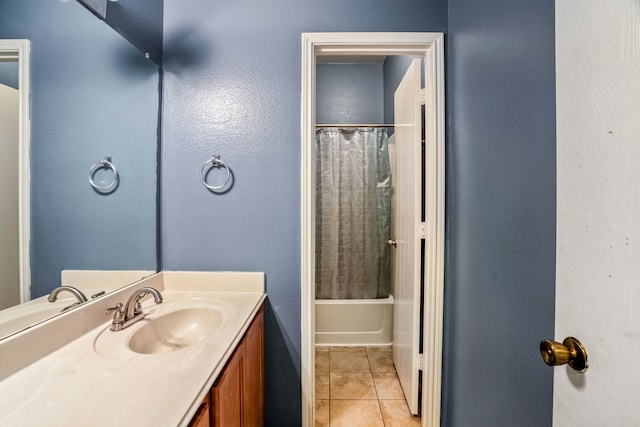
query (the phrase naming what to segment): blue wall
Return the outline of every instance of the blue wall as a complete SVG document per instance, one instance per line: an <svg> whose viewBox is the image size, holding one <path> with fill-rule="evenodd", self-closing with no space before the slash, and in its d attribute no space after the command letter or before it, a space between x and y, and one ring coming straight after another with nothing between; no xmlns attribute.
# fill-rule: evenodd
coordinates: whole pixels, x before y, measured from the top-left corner
<svg viewBox="0 0 640 427"><path fill-rule="evenodd" d="M345 123L356 124L383 123L383 64L318 64L316 68L316 123Z"/></svg>
<svg viewBox="0 0 640 427"><path fill-rule="evenodd" d="M555 108L554 1L496 0L478 2L474 0L449 0L448 81L447 221L445 367L443 411L445 426L550 426L552 414L552 370L543 363L537 351L540 340L554 335L555 232Z"/></svg>
<svg viewBox="0 0 640 427"><path fill-rule="evenodd" d="M324 1L302 0L275 0L259 2L247 0L166 0L164 7L164 63L162 171L162 214L163 268L169 270L233 270L266 272L269 299L266 314L266 415L269 426L297 426L300 422L300 118L301 33L319 31L444 31L446 27L446 1L401 0L392 2L380 0ZM198 173L203 163L213 153L220 154L235 172L235 186L223 196L210 193L200 183Z"/></svg>
<svg viewBox="0 0 640 427"><path fill-rule="evenodd" d="M321 123L394 123L394 93L413 59L420 58L419 56L388 56L382 64L318 64L316 68L316 122ZM422 84L424 87L424 65L422 60ZM393 128L389 128L389 134L393 134Z"/></svg>
<svg viewBox="0 0 640 427"><path fill-rule="evenodd" d="M26 38L31 40L31 254L32 296L40 296L60 285L60 269L156 269L156 196L158 113L158 68L112 29L78 3L43 0L1 0L0 5L0 38ZM88 173L91 165L106 155L112 156L121 178L119 189L107 196L97 194L88 184Z"/></svg>

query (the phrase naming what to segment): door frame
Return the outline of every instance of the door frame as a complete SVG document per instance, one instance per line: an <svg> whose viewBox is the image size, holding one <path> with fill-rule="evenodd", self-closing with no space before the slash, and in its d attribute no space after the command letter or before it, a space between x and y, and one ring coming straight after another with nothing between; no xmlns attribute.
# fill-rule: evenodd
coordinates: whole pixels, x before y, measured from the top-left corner
<svg viewBox="0 0 640 427"><path fill-rule="evenodd" d="M314 384L315 374L315 285L315 156L316 92L316 55L423 55L425 64L425 155L426 233L424 294L423 347L432 351L425 351L422 369L422 402L421 406L422 426L436 427L440 425L441 400L444 267L445 137L444 34L435 32L429 33L302 33L301 126L301 369L302 426L310 427L314 424L315 396Z"/></svg>
<svg viewBox="0 0 640 427"><path fill-rule="evenodd" d="M18 63L19 116L19 134L18 138L19 166L19 224L20 301L25 302L30 301L30 164L30 108L29 104L30 98L30 41L26 39L0 39L0 58L17 59Z"/></svg>

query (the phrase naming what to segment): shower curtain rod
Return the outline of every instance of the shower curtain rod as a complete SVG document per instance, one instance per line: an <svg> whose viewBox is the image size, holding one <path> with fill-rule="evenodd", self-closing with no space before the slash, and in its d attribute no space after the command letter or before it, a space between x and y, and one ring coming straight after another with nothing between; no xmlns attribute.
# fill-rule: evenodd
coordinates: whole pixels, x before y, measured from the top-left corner
<svg viewBox="0 0 640 427"><path fill-rule="evenodd" d="M386 128L393 128L395 124L316 124L315 127L318 128L330 127L341 128L355 128L363 127Z"/></svg>

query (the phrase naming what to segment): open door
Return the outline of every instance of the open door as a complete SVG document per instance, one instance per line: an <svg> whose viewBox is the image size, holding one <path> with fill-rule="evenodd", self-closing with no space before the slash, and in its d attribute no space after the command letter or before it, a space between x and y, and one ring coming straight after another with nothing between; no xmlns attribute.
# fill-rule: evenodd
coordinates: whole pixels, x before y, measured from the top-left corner
<svg viewBox="0 0 640 427"><path fill-rule="evenodd" d="M414 59L394 94L396 162L396 174L394 178L397 190L395 208L395 297L393 313L393 360L411 413L415 415L419 413L419 401L418 397L420 360L419 341L421 330L420 325L421 279L421 244L422 188L422 129L423 123L422 106L421 69L420 59Z"/></svg>
<svg viewBox="0 0 640 427"><path fill-rule="evenodd" d="M640 370L637 365L640 352L640 146L640 82L637 71L640 67L640 20L640 5L637 1L619 0L603 3L597 0L587 0L579 2L556 2L557 172L557 252L555 338L560 342L567 336L577 337L587 350L590 367L582 375L565 366L554 368L553 426L631 426L640 424Z"/></svg>

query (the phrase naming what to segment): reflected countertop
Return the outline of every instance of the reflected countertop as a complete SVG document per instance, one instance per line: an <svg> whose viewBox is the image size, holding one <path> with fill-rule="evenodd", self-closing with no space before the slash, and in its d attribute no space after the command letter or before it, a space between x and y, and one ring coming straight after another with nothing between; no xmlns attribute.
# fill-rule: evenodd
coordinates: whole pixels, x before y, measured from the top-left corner
<svg viewBox="0 0 640 427"><path fill-rule="evenodd" d="M78 301L73 295L67 294L63 294L54 302L49 302L47 296L43 296L29 301L0 311L0 338L10 335L44 320L61 313L65 307L67 307Z"/></svg>

